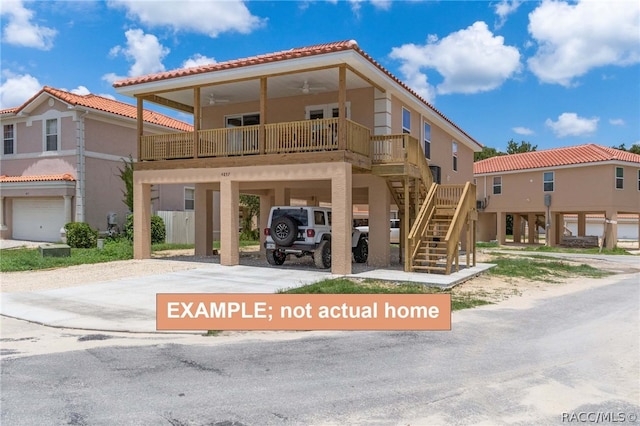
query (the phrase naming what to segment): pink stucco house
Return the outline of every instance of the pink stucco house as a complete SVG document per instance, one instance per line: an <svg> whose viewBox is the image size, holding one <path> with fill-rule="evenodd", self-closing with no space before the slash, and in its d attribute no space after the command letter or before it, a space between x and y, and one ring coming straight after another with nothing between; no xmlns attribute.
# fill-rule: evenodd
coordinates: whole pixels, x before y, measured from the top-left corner
<svg viewBox="0 0 640 426"><path fill-rule="evenodd" d="M139 111L135 106L96 95L79 95L49 87L45 87L20 106L0 111L3 130L3 144L0 159L0 237L38 241L60 241L60 228L66 223L74 221L84 222L101 231L107 230L107 216L111 212L121 228L128 212L122 200L124 186L119 176L119 169L131 154L136 159L137 119L140 113L142 132L147 135L192 131L193 127L186 123L149 110ZM183 210L185 189L181 187L165 188L154 209Z"/></svg>
<svg viewBox="0 0 640 426"><path fill-rule="evenodd" d="M546 232L546 243L553 246L563 244L564 236L587 237L587 218L601 217L600 226L593 236L605 239L606 247L611 248L617 244L619 221L624 218L627 227L630 220L634 220L637 236L640 232L638 226L640 215L640 155L595 144L586 144L489 158L474 163L474 174L476 182L479 212L478 241L496 240L501 243L506 242L506 216L513 216L513 242L538 243L538 229ZM565 216L577 221L576 232L570 231ZM593 226L589 232L594 233Z"/></svg>
<svg viewBox="0 0 640 426"><path fill-rule="evenodd" d="M194 129L165 135L144 135L142 120L138 120L137 162L134 174L135 203L134 216L134 257L143 258L150 256L149 227L151 186L171 184L193 185L195 192L195 254L205 256L212 254L213 217L220 217L221 265L236 265L239 261L238 238L238 205L240 192L260 196L261 224L266 223L271 206L287 205L293 200L303 200L311 206L329 202L332 208L332 272L343 275L351 272L351 233L354 205L366 206L369 217L369 265L390 265L390 209L397 210L401 225L401 251L405 270L450 273L462 240L467 243L467 253L472 253L476 207L473 180L473 154L482 148L476 140L383 67L352 40L302 47L196 67L130 78L114 83L117 92L136 99L139 112L149 103L175 109L193 117ZM219 207L211 204L215 194L219 194Z"/></svg>

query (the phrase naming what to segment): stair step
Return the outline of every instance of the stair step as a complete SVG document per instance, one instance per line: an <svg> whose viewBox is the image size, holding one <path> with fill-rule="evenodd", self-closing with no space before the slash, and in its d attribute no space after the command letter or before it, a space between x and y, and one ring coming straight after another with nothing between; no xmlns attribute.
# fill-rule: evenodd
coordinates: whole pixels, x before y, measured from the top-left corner
<svg viewBox="0 0 640 426"><path fill-rule="evenodd" d="M433 271L437 271L446 272L446 266L438 267L440 266L422 266L414 265L413 268L414 270Z"/></svg>

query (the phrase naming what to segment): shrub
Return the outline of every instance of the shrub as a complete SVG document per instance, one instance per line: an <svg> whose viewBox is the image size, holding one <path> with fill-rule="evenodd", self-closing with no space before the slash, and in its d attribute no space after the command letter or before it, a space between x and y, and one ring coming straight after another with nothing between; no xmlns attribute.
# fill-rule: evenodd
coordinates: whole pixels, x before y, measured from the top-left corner
<svg viewBox="0 0 640 426"><path fill-rule="evenodd" d="M151 215L151 244L164 243L166 238L166 232L165 225L163 220L160 216L156 215ZM129 241L133 241L133 215L128 215L124 228L124 234Z"/></svg>
<svg viewBox="0 0 640 426"><path fill-rule="evenodd" d="M91 248L96 247L98 234L98 231L91 228L87 223L81 222L73 222L65 224L64 228L66 233L67 244L73 248Z"/></svg>
<svg viewBox="0 0 640 426"><path fill-rule="evenodd" d="M244 230L240 233L240 237L239 239L243 241L255 241L259 240L260 235L259 234L259 230Z"/></svg>

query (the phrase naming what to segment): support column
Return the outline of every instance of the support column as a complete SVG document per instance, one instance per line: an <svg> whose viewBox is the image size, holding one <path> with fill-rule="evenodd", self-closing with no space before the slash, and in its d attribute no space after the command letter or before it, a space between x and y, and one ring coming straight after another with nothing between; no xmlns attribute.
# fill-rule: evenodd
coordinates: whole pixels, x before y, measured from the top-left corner
<svg viewBox="0 0 640 426"><path fill-rule="evenodd" d="M521 227L522 223L521 216L520 214L513 214L513 237L514 243L521 243L522 241L521 235L522 231Z"/></svg>
<svg viewBox="0 0 640 426"><path fill-rule="evenodd" d="M220 254L220 264L226 266L231 266L239 264L239 184L237 181L221 181L220 186L220 201L221 207L220 211L221 229Z"/></svg>
<svg viewBox="0 0 640 426"><path fill-rule="evenodd" d="M259 232L260 250L261 254L265 255L265 250L264 245L266 238L264 231L268 224L268 219L271 207L272 207L272 195L260 195L260 204L259 227Z"/></svg>
<svg viewBox="0 0 640 426"><path fill-rule="evenodd" d="M288 206L290 203L290 191L283 185L277 185L275 188L275 204L273 205L280 206Z"/></svg>
<svg viewBox="0 0 640 426"><path fill-rule="evenodd" d="M556 236L557 234L556 241L557 245L563 244L562 243L562 238L563 240L565 226L564 215L563 213L560 213L556 215Z"/></svg>
<svg viewBox="0 0 640 426"><path fill-rule="evenodd" d="M578 213L577 220L577 236L586 236L586 213Z"/></svg>
<svg viewBox="0 0 640 426"><path fill-rule="evenodd" d="M386 183L383 178L378 178L368 186L369 214L369 246L368 265L379 267L388 267L390 263L390 194Z"/></svg>
<svg viewBox="0 0 640 426"><path fill-rule="evenodd" d="M617 211L608 210L606 214L606 220L607 218L609 223L605 223L606 228L605 239L605 247L608 249L613 249L617 244L617 227L618 215Z"/></svg>
<svg viewBox="0 0 640 426"><path fill-rule="evenodd" d="M147 259L151 257L151 230L150 226L151 218L151 185L142 183L136 179L134 171L134 181L133 185L134 197L134 240L133 244L134 254L134 259Z"/></svg>
<svg viewBox="0 0 640 426"><path fill-rule="evenodd" d="M73 221L72 210L72 196L70 195L65 195L63 196L64 200L64 210L65 224Z"/></svg>
<svg viewBox="0 0 640 426"><path fill-rule="evenodd" d="M8 229L5 223L4 214L4 201L5 197L0 197L0 231L4 231Z"/></svg>
<svg viewBox="0 0 640 426"><path fill-rule="evenodd" d="M547 216L545 216L546 234L546 246L557 246L557 237L556 227L557 219L555 213L551 213Z"/></svg>
<svg viewBox="0 0 640 426"><path fill-rule="evenodd" d="M496 238L499 245L504 245L506 240L506 213L502 212L496 212L496 221L497 219L496 227L497 233Z"/></svg>
<svg viewBox="0 0 640 426"><path fill-rule="evenodd" d="M205 184L195 184L194 192L195 240L195 255L203 257L212 256L213 252L213 191L207 189Z"/></svg>
<svg viewBox="0 0 640 426"><path fill-rule="evenodd" d="M534 213L529 213L528 216L527 220L528 224L528 243L531 244L535 244L536 242L537 227L536 220L536 214Z"/></svg>
<svg viewBox="0 0 640 426"><path fill-rule="evenodd" d="M332 225L332 240L331 244L332 256L332 262L331 273L338 275L346 275L351 274L352 261L351 242L352 216L352 173L351 164L345 163L338 163L336 173L332 176L331 183Z"/></svg>

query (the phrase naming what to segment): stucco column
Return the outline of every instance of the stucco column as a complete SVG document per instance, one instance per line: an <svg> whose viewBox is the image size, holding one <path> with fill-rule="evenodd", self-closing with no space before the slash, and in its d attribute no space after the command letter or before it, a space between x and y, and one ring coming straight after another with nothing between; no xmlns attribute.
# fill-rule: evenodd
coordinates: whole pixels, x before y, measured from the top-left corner
<svg viewBox="0 0 640 426"><path fill-rule="evenodd" d="M532 244L536 243L537 227L536 220L536 214L534 213L529 213L527 218L528 228L528 244Z"/></svg>
<svg viewBox="0 0 640 426"><path fill-rule="evenodd" d="M5 223L4 218L4 198L6 197L0 197L0 231L3 231L8 229Z"/></svg>
<svg viewBox="0 0 640 426"><path fill-rule="evenodd" d="M617 226L618 216L617 211L607 210L606 217L609 223L605 223L606 230L605 235L606 243L605 247L608 249L613 249L617 244Z"/></svg>
<svg viewBox="0 0 640 426"><path fill-rule="evenodd" d="M205 184L195 184L194 193L195 239L195 256L211 256L213 252L213 191L207 189Z"/></svg>
<svg viewBox="0 0 640 426"><path fill-rule="evenodd" d="M496 221L497 219L496 227L497 233L496 238L499 245L504 245L506 240L506 213L502 212L496 212Z"/></svg>
<svg viewBox="0 0 640 426"><path fill-rule="evenodd" d="M239 225L239 183L236 181L227 181L220 182L220 217L221 229L220 252L220 265L231 266L239 264L239 235L238 231Z"/></svg>
<svg viewBox="0 0 640 426"><path fill-rule="evenodd" d="M332 262L331 273L339 275L346 275L351 274L352 259L351 244L352 214L352 175L351 164L345 163L338 163L336 166L337 171L333 175L331 181L332 223L332 229L331 256Z"/></svg>
<svg viewBox="0 0 640 426"><path fill-rule="evenodd" d="M290 203L290 191L284 185L280 184L274 188L275 194L275 204L273 205L280 206L288 206Z"/></svg>
<svg viewBox="0 0 640 426"><path fill-rule="evenodd" d="M63 196L64 200L64 207L65 223L73 222L72 221L72 196L70 195L65 195Z"/></svg>
<svg viewBox="0 0 640 426"><path fill-rule="evenodd" d="M514 214L513 217L513 237L514 243L521 243L521 227L522 223L521 216L520 214Z"/></svg>
<svg viewBox="0 0 640 426"><path fill-rule="evenodd" d="M557 246L557 214L552 212L551 211L549 217L545 217L545 223L547 228L546 235L546 246Z"/></svg>
<svg viewBox="0 0 640 426"><path fill-rule="evenodd" d="M264 231L268 224L268 219L271 207L272 207L272 195L260 195L260 206L259 229L260 252L265 255L265 250L264 245L266 238Z"/></svg>
<svg viewBox="0 0 640 426"><path fill-rule="evenodd" d="M584 213L578 213L577 220L577 236L585 236L586 234L586 214Z"/></svg>
<svg viewBox="0 0 640 426"><path fill-rule="evenodd" d="M381 267L388 267L390 262L390 194L384 178L378 178L368 186L369 214L369 247L368 264L372 266Z"/></svg>
<svg viewBox="0 0 640 426"><path fill-rule="evenodd" d="M133 214L134 224L133 223L134 231L134 259L146 259L151 257L151 232L150 228L151 216L151 185L142 183L136 179L134 171L134 179L133 188L134 210Z"/></svg>

